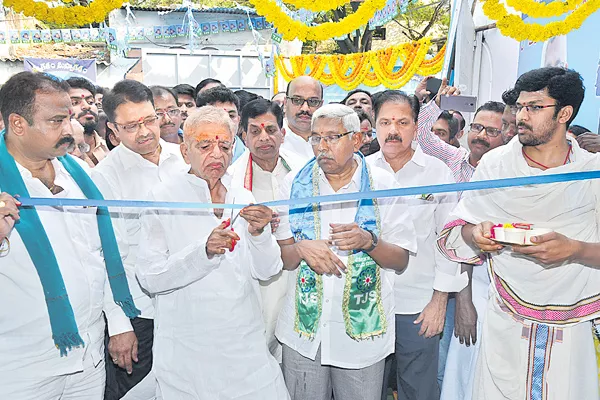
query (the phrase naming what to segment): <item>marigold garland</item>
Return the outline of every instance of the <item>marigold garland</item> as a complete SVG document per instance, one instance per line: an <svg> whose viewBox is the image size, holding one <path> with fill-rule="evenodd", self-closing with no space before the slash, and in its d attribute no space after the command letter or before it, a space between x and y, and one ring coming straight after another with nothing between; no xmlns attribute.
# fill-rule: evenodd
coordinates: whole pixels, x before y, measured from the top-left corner
<svg viewBox="0 0 600 400"><path fill-rule="evenodd" d="M521 41L527 40L537 42L543 42L555 36L565 35L572 31L580 28L582 24L589 16L600 8L600 0L589 0L582 4L573 11L562 21L551 22L544 25L533 23L525 23L520 16L508 13L505 6L497 0L481 0L484 2L483 7L484 14L489 18L496 21L496 25L503 35Z"/></svg>
<svg viewBox="0 0 600 400"><path fill-rule="evenodd" d="M280 56L275 58L276 70L286 81L290 81L296 77L303 75L308 75L327 85L336 84L345 91L353 90L361 84L372 87L382 84L391 89L398 89L402 87L416 74L425 76L438 73L443 67L446 45L432 59L424 60L431 43L429 38L425 38L418 41L391 47L382 50L344 55L301 55L286 59ZM398 59L403 60L403 64L399 71L393 71ZM287 67L288 61L291 70Z"/></svg>
<svg viewBox="0 0 600 400"><path fill-rule="evenodd" d="M11 8L17 13L22 13L27 16L32 17L40 21L59 25L78 26L88 25L92 23L98 23L104 21L109 13L113 10L122 6L124 0L92 0L88 6L78 6L68 7L62 6L50 7L45 1L23 0L4 0L4 6Z"/></svg>
<svg viewBox="0 0 600 400"><path fill-rule="evenodd" d="M574 10L581 4L583 0L569 0L563 1L559 0L555 0L549 3L541 3L534 0L506 0L507 5L511 7L515 10L534 18L544 18L557 17Z"/></svg>
<svg viewBox="0 0 600 400"><path fill-rule="evenodd" d="M257 13L262 16L275 27L285 40L292 40L296 38L304 42L310 40L321 41L347 34L354 31L367 23L374 15L377 10L382 8L386 5L386 0L365 0L359 7L356 12L349 15L338 22L328 22L315 26L308 26L301 22L293 19L283 12L274 0L250 0L250 3L254 6Z"/></svg>
<svg viewBox="0 0 600 400"><path fill-rule="evenodd" d="M322 0L283 0L283 2L287 4L292 5L298 9L306 9L315 12L323 12L331 10L336 9L350 2L352 0L330 0L326 2L322 2Z"/></svg>

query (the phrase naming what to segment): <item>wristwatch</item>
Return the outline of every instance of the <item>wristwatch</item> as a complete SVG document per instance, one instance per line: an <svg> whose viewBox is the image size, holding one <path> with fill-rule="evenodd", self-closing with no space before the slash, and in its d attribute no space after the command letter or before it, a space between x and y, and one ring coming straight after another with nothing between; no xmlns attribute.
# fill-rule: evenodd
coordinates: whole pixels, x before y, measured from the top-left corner
<svg viewBox="0 0 600 400"><path fill-rule="evenodd" d="M371 231L367 229L364 229L370 234L372 238L371 245L369 248L364 250L364 251L368 253L374 250L378 244L378 237Z"/></svg>

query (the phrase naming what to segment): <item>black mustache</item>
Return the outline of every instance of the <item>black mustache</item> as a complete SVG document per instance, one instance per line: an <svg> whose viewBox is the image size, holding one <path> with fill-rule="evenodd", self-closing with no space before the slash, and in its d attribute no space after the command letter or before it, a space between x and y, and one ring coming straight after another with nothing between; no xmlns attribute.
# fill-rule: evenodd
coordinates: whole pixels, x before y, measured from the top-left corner
<svg viewBox="0 0 600 400"><path fill-rule="evenodd" d="M517 125L517 127L522 127L527 129L531 131L534 129L532 127L528 125L523 122L519 122Z"/></svg>
<svg viewBox="0 0 600 400"><path fill-rule="evenodd" d="M303 115L305 115L311 117L313 116L308 112L306 111L301 111L295 115L298 117L299 117Z"/></svg>
<svg viewBox="0 0 600 400"><path fill-rule="evenodd" d="M65 136L59 140L55 146L57 149L60 147L65 144L73 145L75 142L74 138L71 136Z"/></svg>
<svg viewBox="0 0 600 400"><path fill-rule="evenodd" d="M402 140L401 136L397 134L394 134L389 136L385 139L385 143L396 140L402 143L403 140Z"/></svg>
<svg viewBox="0 0 600 400"><path fill-rule="evenodd" d="M86 111L82 111L82 112L78 114L77 118L80 118L88 114L92 115L96 119L98 118L98 114L90 110Z"/></svg>
<svg viewBox="0 0 600 400"><path fill-rule="evenodd" d="M473 142L470 142L474 145L477 144L481 144L487 147L490 147L490 144L484 140L482 139L477 138L471 141Z"/></svg>
<svg viewBox="0 0 600 400"><path fill-rule="evenodd" d="M155 137L152 135L148 135L150 136L139 137L135 140L139 143L145 141L149 139L153 139Z"/></svg>

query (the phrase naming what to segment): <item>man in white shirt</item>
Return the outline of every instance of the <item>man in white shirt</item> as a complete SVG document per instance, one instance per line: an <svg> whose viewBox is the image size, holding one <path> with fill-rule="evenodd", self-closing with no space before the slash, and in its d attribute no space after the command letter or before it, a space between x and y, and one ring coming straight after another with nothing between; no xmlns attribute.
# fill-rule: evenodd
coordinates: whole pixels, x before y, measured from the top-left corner
<svg viewBox="0 0 600 400"><path fill-rule="evenodd" d="M289 399L280 367L267 348L261 310L258 280L267 280L279 273L282 267L279 249L269 227L273 213L266 206L254 205L243 208L240 212L220 209L192 209L152 210L142 215L142 236L136 267L136 273L142 287L155 297L156 315L153 370L158 382L158 394L165 399L244 399L284 400ZM226 203L250 204L256 201L248 190L231 184L231 177L225 173L231 159L235 128L228 115L223 109L207 105L190 114L184 126L184 142L181 146L184 159L190 166L189 172L180 172L152 190L154 200L221 204Z"/></svg>
<svg viewBox="0 0 600 400"><path fill-rule="evenodd" d="M12 76L3 86L0 95L3 100L0 106L7 129L0 135L0 190L7 191L0 196L0 296L3 306L0 311L0 399L103 399L105 376L103 347L105 326L103 310L109 323L109 332L123 338L132 334L128 316L133 317L138 313L128 288L110 219L105 208L68 206L60 207L42 206L17 209L20 203L11 196L57 199L64 198L102 198L86 172L87 166L83 161L65 154L74 143L70 119L73 112L67 83L49 75L24 72ZM114 354L120 360L125 354Z"/></svg>
<svg viewBox="0 0 600 400"><path fill-rule="evenodd" d="M86 143L91 147L87 154L95 166L109 153L105 140L97 133L98 125L98 109L95 98L96 92L96 86L84 77L73 77L66 80L70 87L69 93L71 100L75 117L84 128L84 134Z"/></svg>
<svg viewBox="0 0 600 400"><path fill-rule="evenodd" d="M142 83L132 80L119 81L104 97L105 111L109 120L108 125L122 142L92 171L92 178L106 199L121 200L147 200L152 189L178 172L185 170L185 165L178 145L167 142L160 137L159 120L156 115L151 90ZM128 359L125 365L118 366L111 363L107 368L107 379L106 400L118 400L143 379L149 372L152 366L152 354L154 309L151 298L141 288L135 276L135 264L140 239L140 232L139 209L126 208L110 210L119 217L113 219L113 223L120 228L117 232L128 281L135 300L142 313L139 317L131 321L137 340L136 346L137 358L133 363ZM108 347L109 353L118 343L110 343Z"/></svg>
<svg viewBox="0 0 600 400"><path fill-rule="evenodd" d="M435 250L435 241L449 214L458 201L456 193L434 194L423 193L415 198L403 198L415 222L418 252L410 255L408 268L403 274L395 276L394 288L395 298L396 350L398 399L429 400L439 399L440 391L437 381L438 359L440 334L443 330L448 293L461 291L468 283L467 274L461 276L459 265L446 259ZM418 145L412 146L416 134L419 109L418 100L399 91L389 90L379 94L374 103L374 110L381 151L366 158L368 163L394 174L397 182L396 186L405 187L454 183L452 173L442 161L424 154Z"/></svg>
<svg viewBox="0 0 600 400"><path fill-rule="evenodd" d="M229 169L235 184L242 186L253 193L256 201L261 202L273 201L279 198L281 185L290 171L298 169L303 165L294 154L281 149L284 135L281 131L283 120L283 111L277 103L262 99L251 101L245 106L241 118L242 137L247 145L249 152L238 159ZM278 318L288 287L289 271L283 271L269 280L260 282L263 311L269 348L274 357L281 363L281 346L275 336L275 330ZM272 228L276 228L277 218Z"/></svg>
<svg viewBox="0 0 600 400"><path fill-rule="evenodd" d="M311 134L311 119L314 112L322 106L323 102L323 87L318 81L311 77L307 76L300 76L289 82L286 91L286 96L284 101L285 117L283 128L283 132L285 136L282 148L288 151L295 153L303 162L307 162L314 157L312 146L308 142L308 138Z"/></svg>
<svg viewBox="0 0 600 400"><path fill-rule="evenodd" d="M394 271L405 272L410 251L416 251L415 230L407 207L394 198L381 199L317 204L293 204L276 232L282 251L284 268L294 271L284 306L279 318L276 335L283 344L283 370L289 392L294 400L330 400L332 395L339 399L379 400L381 396L385 359L394 349L394 302L393 287ZM394 176L380 169L368 166L360 153L354 154L362 144L359 119L355 112L343 104L330 104L314 112L310 141L317 159L287 176L281 195L293 199L324 195L352 193L395 187Z"/></svg>
<svg viewBox="0 0 600 400"><path fill-rule="evenodd" d="M178 104L177 95L169 88L161 86L151 86L150 89L153 95L153 101L160 128L160 136L164 141L176 144L180 144L182 141L182 132L181 128L182 120L182 115Z"/></svg>

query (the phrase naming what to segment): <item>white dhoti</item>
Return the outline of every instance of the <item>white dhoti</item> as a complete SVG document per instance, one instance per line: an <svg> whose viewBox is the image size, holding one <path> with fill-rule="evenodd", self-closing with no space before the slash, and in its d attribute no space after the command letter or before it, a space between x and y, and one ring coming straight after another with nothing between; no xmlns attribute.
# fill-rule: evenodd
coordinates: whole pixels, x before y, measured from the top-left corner
<svg viewBox="0 0 600 400"><path fill-rule="evenodd" d="M591 326L591 322L584 322L568 327L553 327L521 319L500 305L498 300L495 296L489 300L486 319L483 325L482 339L475 377L473 400L537 400L598 399L598 375Z"/></svg>

